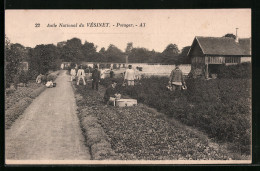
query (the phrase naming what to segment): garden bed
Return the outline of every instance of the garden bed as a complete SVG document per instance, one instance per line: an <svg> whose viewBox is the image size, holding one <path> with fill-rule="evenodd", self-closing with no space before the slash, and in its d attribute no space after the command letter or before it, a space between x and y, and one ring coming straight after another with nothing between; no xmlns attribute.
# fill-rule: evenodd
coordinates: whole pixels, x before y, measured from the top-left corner
<svg viewBox="0 0 260 171"><path fill-rule="evenodd" d="M196 128L205 133L216 141L229 144L229 149L236 153L246 155L250 155L251 137L251 84L250 79L228 79L230 78L208 80L192 79L186 80L188 90L181 92L171 92L166 89L166 85L168 84L168 78L164 77L153 77L142 79L139 86L131 87L122 87L119 83L118 88L122 94L128 95L138 100L138 103L143 103L163 113L180 121L185 124ZM100 83L107 87L110 83L110 79L106 79ZM120 84L124 81L121 79L117 80Z"/></svg>
<svg viewBox="0 0 260 171"><path fill-rule="evenodd" d="M109 142L109 138L110 139L104 131L97 118L93 113L93 108L85 105L86 102L82 95L80 94L76 91L77 87L75 82L72 82L72 86L75 94L76 103L78 107L77 110L78 117L80 122L80 126L83 134L85 138L85 143L88 148L89 148L92 160L114 160L119 159L118 155L112 150L111 145Z"/></svg>
<svg viewBox="0 0 260 171"><path fill-rule="evenodd" d="M195 131L172 118L151 109L141 104L135 107L124 107L122 108L110 106L106 106L103 102L104 89L101 85L99 92L91 90L91 85L87 83L87 86L76 86L76 94L80 94L80 98L76 97L79 111L79 117L82 129L86 139L86 143L92 151L92 148L89 142L88 131L89 127L100 127L98 126L94 126L97 122L101 127L104 132L96 134L104 137L105 138L100 138L95 142L104 142L101 140L104 140L110 144L108 149L112 148L111 157L108 152L104 153L108 156L97 158L101 159L140 160L219 160L240 159L244 156L229 153L225 146L222 146L211 141L208 137L196 130ZM102 151L102 145L98 149ZM87 117L89 119L83 119Z"/></svg>

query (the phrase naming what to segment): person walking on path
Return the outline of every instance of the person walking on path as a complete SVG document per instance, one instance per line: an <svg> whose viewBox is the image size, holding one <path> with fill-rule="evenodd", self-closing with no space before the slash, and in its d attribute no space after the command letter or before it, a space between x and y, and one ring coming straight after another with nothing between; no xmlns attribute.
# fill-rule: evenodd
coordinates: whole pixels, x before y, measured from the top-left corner
<svg viewBox="0 0 260 171"><path fill-rule="evenodd" d="M103 66L100 72L101 72L101 79L104 79L105 77L105 70Z"/></svg>
<svg viewBox="0 0 260 171"><path fill-rule="evenodd" d="M127 85L130 86L134 86L135 75L135 71L132 69L132 65L129 65L127 71L126 69L124 80L127 80Z"/></svg>
<svg viewBox="0 0 260 171"><path fill-rule="evenodd" d="M73 81L75 79L76 75L76 69L74 68L72 68L70 72L71 77L71 81Z"/></svg>
<svg viewBox="0 0 260 171"><path fill-rule="evenodd" d="M115 74L114 73L113 69L111 67L110 74L110 78L113 78Z"/></svg>
<svg viewBox="0 0 260 171"><path fill-rule="evenodd" d="M64 68L64 64L62 62L61 67L62 71Z"/></svg>
<svg viewBox="0 0 260 171"><path fill-rule="evenodd" d="M97 66L95 66L94 70L92 72L92 89L94 90L95 87L96 89L97 90L98 90L98 86L100 79L100 71L99 71Z"/></svg>
<svg viewBox="0 0 260 171"><path fill-rule="evenodd" d="M179 64L176 64L176 66L174 70L173 69L170 75L169 83L172 87L172 91L179 90L181 90L181 86L184 85L185 85L184 78L183 79L183 74L179 67Z"/></svg>
<svg viewBox="0 0 260 171"><path fill-rule="evenodd" d="M82 66L80 66L80 68L77 73L78 79L77 84L78 86L81 79L83 80L83 84L86 85L85 78L85 73L83 69L82 70Z"/></svg>

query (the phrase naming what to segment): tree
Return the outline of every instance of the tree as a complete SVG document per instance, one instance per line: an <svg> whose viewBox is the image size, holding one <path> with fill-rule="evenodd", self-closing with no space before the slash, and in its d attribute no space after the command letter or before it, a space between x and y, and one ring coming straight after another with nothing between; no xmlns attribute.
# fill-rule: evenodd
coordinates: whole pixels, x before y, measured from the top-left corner
<svg viewBox="0 0 260 171"><path fill-rule="evenodd" d="M128 56L128 57L129 62L136 63L141 63L148 62L149 58L150 58L152 53L148 49L142 48L133 48Z"/></svg>
<svg viewBox="0 0 260 171"><path fill-rule="evenodd" d="M11 44L9 39L5 34L5 47L6 49L10 49L10 44Z"/></svg>
<svg viewBox="0 0 260 171"><path fill-rule="evenodd" d="M115 46L116 45L110 44L108 48L105 53L105 62L124 62L124 60L125 60L123 56L124 56L122 51Z"/></svg>
<svg viewBox="0 0 260 171"><path fill-rule="evenodd" d="M161 55L161 59L160 59L162 63L176 63L178 59L177 60L178 56L179 52L180 52L177 45L175 44L169 44L166 48L162 53Z"/></svg>
<svg viewBox="0 0 260 171"><path fill-rule="evenodd" d="M187 64L191 63L190 58L189 60L188 53L189 51L191 46L187 46L183 47L180 54L179 53L178 62L179 63L183 64Z"/></svg>
<svg viewBox="0 0 260 171"><path fill-rule="evenodd" d="M236 39L236 36L235 35L231 33L228 33L223 36L224 37L229 37L235 39Z"/></svg>
<svg viewBox="0 0 260 171"><path fill-rule="evenodd" d="M61 59L63 59L65 61L71 62L75 62L77 63L84 60L84 56L82 52L82 44L80 39L76 38L73 38L69 40L68 39L65 45L60 48L61 54Z"/></svg>
<svg viewBox="0 0 260 171"><path fill-rule="evenodd" d="M17 77L20 73L21 72L20 63L26 56L27 55L26 52L25 47L20 44L17 43L12 45L8 39L6 39L5 53L6 69L5 67L6 75L5 73L6 79L7 80L5 80L7 84L6 83L7 88L10 84L11 83L15 82L15 77Z"/></svg>
<svg viewBox="0 0 260 171"><path fill-rule="evenodd" d="M81 50L84 57L83 61L95 61L95 59L92 59L96 56L94 55L96 52L96 46L92 43L85 41L86 42L82 45Z"/></svg>
<svg viewBox="0 0 260 171"><path fill-rule="evenodd" d="M133 44L134 43L131 42L127 43L127 48L126 46L125 52L127 55L130 54L133 48Z"/></svg>
<svg viewBox="0 0 260 171"><path fill-rule="evenodd" d="M34 49L30 50L29 54L30 54L30 61L31 71L33 70L43 74L47 73L50 70L55 70L59 67L59 63L56 62L60 59L59 58L57 47L52 44L47 44L49 45L37 45Z"/></svg>
<svg viewBox="0 0 260 171"><path fill-rule="evenodd" d="M102 47L99 52L99 53L104 54L105 52L106 51L104 47Z"/></svg>

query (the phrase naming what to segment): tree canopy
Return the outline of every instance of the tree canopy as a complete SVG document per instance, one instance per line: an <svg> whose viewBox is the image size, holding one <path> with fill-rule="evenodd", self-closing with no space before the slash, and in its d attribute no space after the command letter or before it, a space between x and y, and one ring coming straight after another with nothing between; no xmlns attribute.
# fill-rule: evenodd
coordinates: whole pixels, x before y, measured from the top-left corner
<svg viewBox="0 0 260 171"><path fill-rule="evenodd" d="M223 36L224 37L229 37L235 39L236 39L236 36L235 35L231 33L228 33Z"/></svg>
<svg viewBox="0 0 260 171"><path fill-rule="evenodd" d="M47 44L49 45L38 45L33 49L29 51L30 57L29 64L31 69L34 70L38 70L38 72L44 74L48 72L50 70L54 70L60 65L56 62L60 59L59 58L57 47L52 44Z"/></svg>

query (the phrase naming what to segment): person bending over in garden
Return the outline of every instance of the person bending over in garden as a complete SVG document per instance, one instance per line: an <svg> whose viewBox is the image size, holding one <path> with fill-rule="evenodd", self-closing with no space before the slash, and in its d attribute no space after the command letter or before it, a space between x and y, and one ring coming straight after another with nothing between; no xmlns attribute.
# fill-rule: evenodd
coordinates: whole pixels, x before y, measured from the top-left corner
<svg viewBox="0 0 260 171"><path fill-rule="evenodd" d="M70 72L71 76L71 81L73 81L75 79L76 75L76 69L74 68L72 68Z"/></svg>
<svg viewBox="0 0 260 171"><path fill-rule="evenodd" d="M48 88L52 88L53 86L53 82L54 81L50 80L46 83L46 87Z"/></svg>
<svg viewBox="0 0 260 171"><path fill-rule="evenodd" d="M45 74L41 76L41 83L45 85L47 82L47 74Z"/></svg>
<svg viewBox="0 0 260 171"><path fill-rule="evenodd" d="M132 69L132 65L129 65L127 71L126 69L124 80L127 80L127 85L130 86L134 86L135 75L135 71Z"/></svg>
<svg viewBox="0 0 260 171"><path fill-rule="evenodd" d="M95 66L93 71L92 72L92 87L93 91L95 86L97 91L98 90L98 86L100 79L100 71L99 71L97 66Z"/></svg>
<svg viewBox="0 0 260 171"><path fill-rule="evenodd" d="M77 73L78 78L77 83L78 86L81 79L83 80L83 84L86 85L85 78L85 73L81 65L80 68Z"/></svg>
<svg viewBox="0 0 260 171"><path fill-rule="evenodd" d="M183 74L179 67L179 64L176 64L176 66L174 70L173 69L170 75L169 83L172 87L172 91L179 90L181 90L181 86L184 85L185 85L184 78L183 79Z"/></svg>
<svg viewBox="0 0 260 171"><path fill-rule="evenodd" d="M36 79L36 83L40 84L42 81L42 77L45 75L39 74Z"/></svg>
<svg viewBox="0 0 260 171"><path fill-rule="evenodd" d="M115 100L121 97L121 95L120 95L118 90L117 89L116 84L117 86L117 82L114 80L112 80L112 84L106 89L104 96L104 102L109 105L110 104L116 105L115 104Z"/></svg>

